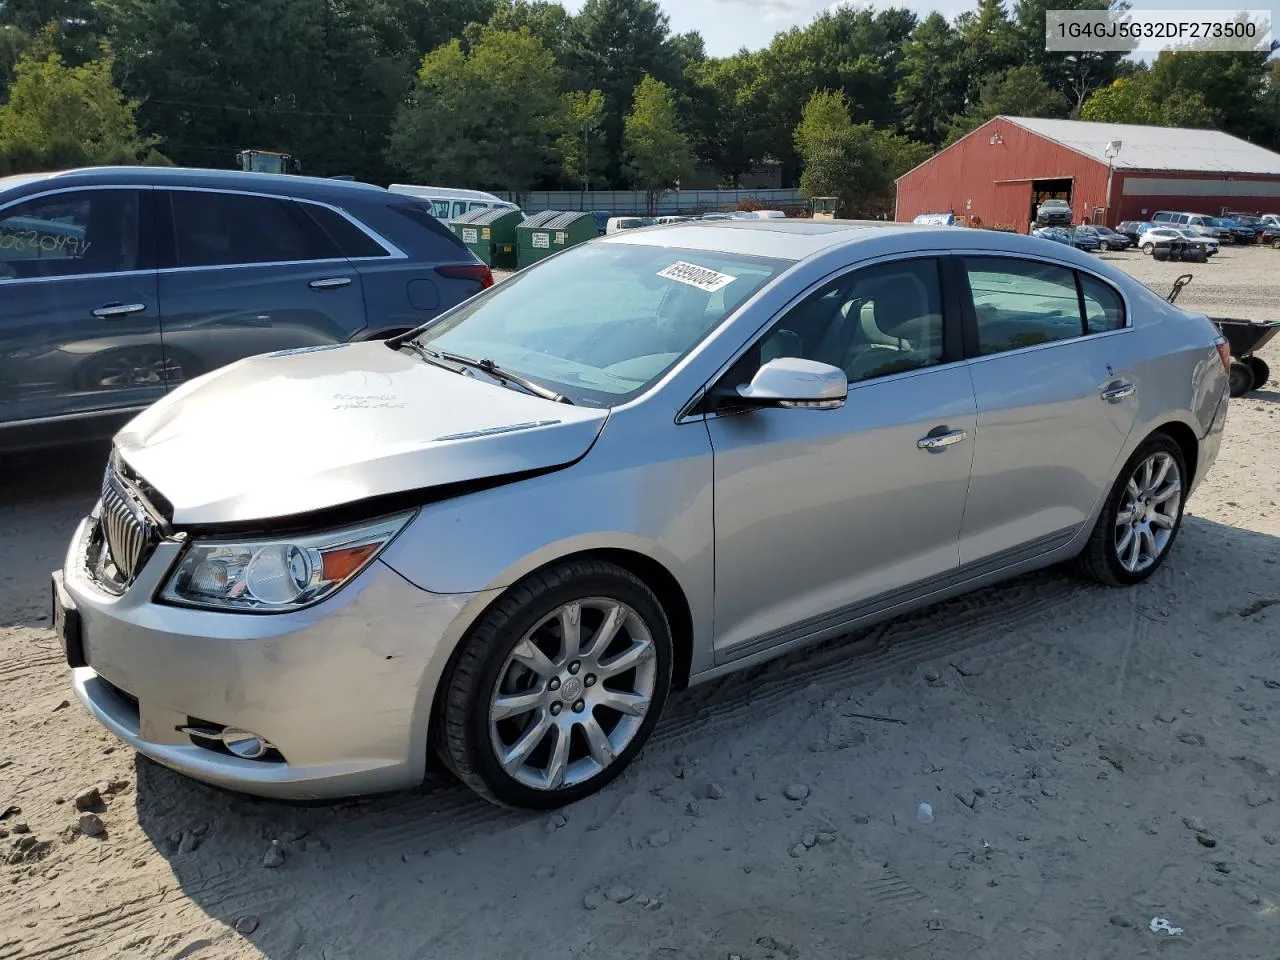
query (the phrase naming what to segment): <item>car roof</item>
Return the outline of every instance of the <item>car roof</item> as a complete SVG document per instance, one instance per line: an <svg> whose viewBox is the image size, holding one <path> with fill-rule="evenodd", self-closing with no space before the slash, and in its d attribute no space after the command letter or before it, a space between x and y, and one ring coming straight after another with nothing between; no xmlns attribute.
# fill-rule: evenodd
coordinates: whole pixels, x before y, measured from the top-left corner
<svg viewBox="0 0 1280 960"><path fill-rule="evenodd" d="M301 176L227 170L173 167L125 166L74 169L4 178L0 178L0 193L16 187L38 183L51 188L81 186L119 185L190 186L257 192L264 191L314 199L333 199L367 196L373 193L387 195L383 188L367 183Z"/></svg>
<svg viewBox="0 0 1280 960"><path fill-rule="evenodd" d="M1043 245L1054 241L998 231L880 221L807 220L795 218L783 220L750 220L696 221L630 230L598 239L593 243L625 243L754 256L797 262L835 248L911 238L923 255L937 255L951 249L984 250L994 253L1033 254L1047 252Z"/></svg>

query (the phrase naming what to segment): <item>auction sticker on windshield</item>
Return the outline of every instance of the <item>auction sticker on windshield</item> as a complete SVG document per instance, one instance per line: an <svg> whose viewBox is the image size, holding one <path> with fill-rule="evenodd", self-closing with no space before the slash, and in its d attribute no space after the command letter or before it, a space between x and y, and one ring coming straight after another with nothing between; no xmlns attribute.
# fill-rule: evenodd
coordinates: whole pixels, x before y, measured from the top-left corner
<svg viewBox="0 0 1280 960"><path fill-rule="evenodd" d="M658 273L658 276L691 286L709 293L718 291L734 281L736 277L683 261L678 261Z"/></svg>

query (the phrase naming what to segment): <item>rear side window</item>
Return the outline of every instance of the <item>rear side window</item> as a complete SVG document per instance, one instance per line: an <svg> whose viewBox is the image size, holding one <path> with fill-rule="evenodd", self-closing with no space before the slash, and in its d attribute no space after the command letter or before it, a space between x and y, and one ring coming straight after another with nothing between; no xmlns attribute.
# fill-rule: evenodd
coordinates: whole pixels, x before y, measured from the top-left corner
<svg viewBox="0 0 1280 960"><path fill-rule="evenodd" d="M1123 301L1118 293L1108 285L1088 275L1079 273L1085 316L1087 333L1099 333L1122 329L1125 325L1125 313Z"/></svg>
<svg viewBox="0 0 1280 960"><path fill-rule="evenodd" d="M173 216L176 265L180 267L198 267L311 261L338 258L340 254L334 241L290 199L204 191L171 191L169 195Z"/></svg>
<svg viewBox="0 0 1280 960"><path fill-rule="evenodd" d="M445 239L453 246L461 250L468 250L461 240L432 214L432 208L426 204L404 203L390 204L389 209L420 227L429 231L437 237Z"/></svg>
<svg viewBox="0 0 1280 960"><path fill-rule="evenodd" d="M979 353L989 355L1079 337L1083 330L1074 270L1052 264L1004 258L963 258L976 313Z"/></svg>
<svg viewBox="0 0 1280 960"><path fill-rule="evenodd" d="M330 208L311 203L302 203L301 207L324 231L336 244L343 256L351 259L385 257L390 255L386 249L346 217Z"/></svg>

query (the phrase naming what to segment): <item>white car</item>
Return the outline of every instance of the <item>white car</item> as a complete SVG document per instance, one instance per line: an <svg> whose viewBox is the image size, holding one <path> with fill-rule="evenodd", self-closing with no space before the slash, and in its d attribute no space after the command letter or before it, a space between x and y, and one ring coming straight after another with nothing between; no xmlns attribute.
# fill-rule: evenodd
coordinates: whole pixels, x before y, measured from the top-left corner
<svg viewBox="0 0 1280 960"><path fill-rule="evenodd" d="M1152 228L1142 233L1139 239L1139 247L1146 255L1151 255L1157 243L1164 240L1180 239L1199 243L1204 245L1209 256L1215 255L1219 252L1220 242L1210 237L1201 236L1183 228L1161 226Z"/></svg>

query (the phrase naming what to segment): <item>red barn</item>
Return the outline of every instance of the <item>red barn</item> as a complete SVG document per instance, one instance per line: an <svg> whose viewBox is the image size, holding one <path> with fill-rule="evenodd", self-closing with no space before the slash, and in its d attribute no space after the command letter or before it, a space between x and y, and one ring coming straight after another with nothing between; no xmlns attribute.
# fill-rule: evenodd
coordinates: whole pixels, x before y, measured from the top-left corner
<svg viewBox="0 0 1280 960"><path fill-rule="evenodd" d="M1076 223L1087 221L1115 227L1121 220L1144 220L1161 209L1221 216L1228 211L1280 213L1280 155L1219 131L997 116L898 179L895 220L908 222L922 214L947 214L979 219L986 227L1004 225L1025 233L1034 219L1034 207L1044 199L1061 198L1071 203Z"/></svg>

